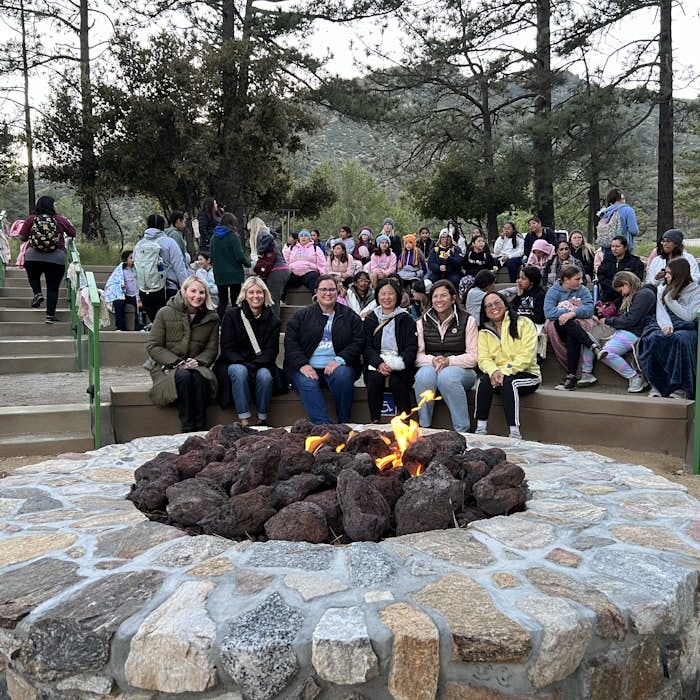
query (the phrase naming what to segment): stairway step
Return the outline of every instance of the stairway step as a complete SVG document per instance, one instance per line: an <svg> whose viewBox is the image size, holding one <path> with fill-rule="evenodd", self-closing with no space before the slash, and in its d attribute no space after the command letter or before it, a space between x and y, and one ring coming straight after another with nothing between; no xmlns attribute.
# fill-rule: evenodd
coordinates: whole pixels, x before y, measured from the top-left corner
<svg viewBox="0 0 700 700"><path fill-rule="evenodd" d="M2 327L2 334L3 338L31 337L43 336L48 337L71 337L71 327L66 313L66 319L53 324L48 324L44 323L44 316L38 316L36 321L3 322Z"/></svg>
<svg viewBox="0 0 700 700"><path fill-rule="evenodd" d="M54 353L62 355L74 355L75 344L72 338L39 338L41 337L9 338L4 337L0 339L0 357L33 356L45 355L48 353Z"/></svg>
<svg viewBox="0 0 700 700"><path fill-rule="evenodd" d="M4 308L0 302L0 323L11 322L44 322L46 314L45 308L38 308L34 309L30 308ZM56 309L56 315L60 320L67 320L70 316L70 310L66 307Z"/></svg>
<svg viewBox="0 0 700 700"><path fill-rule="evenodd" d="M0 296L0 307L7 309L31 309L31 295L25 295L12 297L6 296ZM61 307L67 308L69 303L65 293L59 296L58 302ZM46 305L45 301L38 308L45 311Z"/></svg>
<svg viewBox="0 0 700 700"><path fill-rule="evenodd" d="M2 363L0 366L0 375L31 373L41 374L77 371L76 364L76 357L72 354L39 354L28 356L6 356L2 358Z"/></svg>
<svg viewBox="0 0 700 700"><path fill-rule="evenodd" d="M90 433L90 406L86 397L85 403L59 404L52 405L48 404L28 406L14 406L0 407L0 422L3 439L24 436L27 440L31 440L35 434L60 436L64 434L75 434Z"/></svg>
<svg viewBox="0 0 700 700"><path fill-rule="evenodd" d="M85 452L94 448L94 439L90 433L81 433L57 435L46 435L34 434L30 436L18 436L7 438L0 438L0 457L11 457L41 455L56 455L67 452Z"/></svg>

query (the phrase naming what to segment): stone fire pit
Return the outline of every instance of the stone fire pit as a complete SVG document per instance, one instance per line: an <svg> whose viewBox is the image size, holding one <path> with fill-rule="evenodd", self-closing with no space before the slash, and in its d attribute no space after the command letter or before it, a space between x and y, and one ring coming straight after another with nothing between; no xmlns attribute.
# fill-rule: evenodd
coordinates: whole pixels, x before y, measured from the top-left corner
<svg viewBox="0 0 700 700"><path fill-rule="evenodd" d="M699 690L700 639L697 590L700 561L700 505L682 488L645 469L565 447L468 436L469 447L501 447L525 472L531 493L526 512L473 522L465 529L441 530L343 546L275 541L237 543L209 535L194 538L175 528L151 521L125 499L135 468L164 450L176 450L186 436L147 438L21 468L0 483L0 695L19 700L93 700L97 698L259 700L269 698L507 700L523 697L602 700L696 698Z"/></svg>

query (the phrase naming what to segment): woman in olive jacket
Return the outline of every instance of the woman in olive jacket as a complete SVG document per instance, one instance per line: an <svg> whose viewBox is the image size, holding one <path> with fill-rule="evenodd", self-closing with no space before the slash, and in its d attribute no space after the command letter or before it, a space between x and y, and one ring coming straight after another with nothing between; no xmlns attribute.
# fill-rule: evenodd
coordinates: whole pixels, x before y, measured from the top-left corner
<svg viewBox="0 0 700 700"><path fill-rule="evenodd" d="M153 384L150 396L155 405L164 406L177 403L183 433L207 429L206 410L210 398L216 397L217 385L215 376L211 368L218 354L218 340L219 320L214 310L207 285L199 277L191 276L185 280L181 289L155 316L146 351L155 364L150 371Z"/></svg>

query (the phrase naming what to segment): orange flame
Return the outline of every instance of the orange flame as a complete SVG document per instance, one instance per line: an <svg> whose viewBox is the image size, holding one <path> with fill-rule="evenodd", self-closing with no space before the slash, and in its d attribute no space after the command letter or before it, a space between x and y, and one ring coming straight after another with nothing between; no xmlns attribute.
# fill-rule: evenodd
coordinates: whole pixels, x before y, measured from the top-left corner
<svg viewBox="0 0 700 700"><path fill-rule="evenodd" d="M325 435L321 436L310 436L306 438L305 443L305 450L315 455L321 447L327 442L330 437L330 433L326 433Z"/></svg>

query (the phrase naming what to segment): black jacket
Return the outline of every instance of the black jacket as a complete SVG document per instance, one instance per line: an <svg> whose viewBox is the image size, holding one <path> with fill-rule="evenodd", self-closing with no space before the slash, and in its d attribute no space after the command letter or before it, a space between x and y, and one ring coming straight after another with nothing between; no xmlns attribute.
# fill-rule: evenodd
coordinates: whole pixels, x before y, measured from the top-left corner
<svg viewBox="0 0 700 700"><path fill-rule="evenodd" d="M246 301L239 307L228 307L223 317L221 329L221 344L220 361L227 365L236 364L246 365L251 371L263 367L269 368L274 365L279 350L280 320L270 307L264 307L260 318L255 319ZM260 356L255 354L242 320L243 313L250 323L261 350Z"/></svg>
<svg viewBox="0 0 700 700"><path fill-rule="evenodd" d="M524 258L527 259L531 253L534 242L540 238L556 247L557 239L553 230L548 227L542 227L542 237L537 237L534 233L530 232L525 236L524 243Z"/></svg>
<svg viewBox="0 0 700 700"><path fill-rule="evenodd" d="M625 330L632 333L637 336L640 337L649 319L654 319L657 299L656 288L652 285L646 285L635 294L629 307L625 312L618 316L605 319L605 324L610 326L617 330Z"/></svg>
<svg viewBox="0 0 700 700"><path fill-rule="evenodd" d="M399 355L403 358L406 370L410 372L415 372L415 363L418 347L416 324L410 313L400 313L395 318L395 332ZM383 329L376 333L374 333L380 322L375 313L370 313L364 321L365 336L364 359L365 366L378 367L382 360L380 352Z"/></svg>
<svg viewBox="0 0 700 700"><path fill-rule="evenodd" d="M619 309L622 298L611 285L615 274L620 271L629 271L633 273L643 282L645 278L646 273L644 264L639 257L633 255L626 250L625 256L619 260L611 256L604 259L601 263L598 269L597 276L599 284L599 300L607 302L613 301Z"/></svg>
<svg viewBox="0 0 700 700"><path fill-rule="evenodd" d="M546 320L544 309L545 291L540 287L534 290L528 290L521 296L516 295L510 299L509 306L519 315L526 316L532 320L535 324L544 324Z"/></svg>
<svg viewBox="0 0 700 700"><path fill-rule="evenodd" d="M314 303L300 310L288 321L285 333L284 347L285 353L285 369L290 376L308 362L322 338L327 319L318 304ZM352 309L340 304L336 304L331 333L332 342L336 356L341 357L347 365L353 368L357 378L360 373L361 354L364 346L365 336L362 320Z"/></svg>

